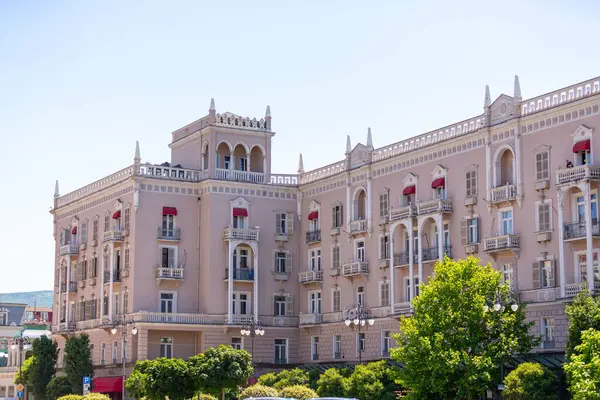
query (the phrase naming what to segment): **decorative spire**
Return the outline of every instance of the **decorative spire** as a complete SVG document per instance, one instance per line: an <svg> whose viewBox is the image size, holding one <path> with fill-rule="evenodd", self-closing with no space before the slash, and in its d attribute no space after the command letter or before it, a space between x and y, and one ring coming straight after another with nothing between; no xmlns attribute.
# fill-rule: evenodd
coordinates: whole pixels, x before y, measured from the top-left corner
<svg viewBox="0 0 600 400"><path fill-rule="evenodd" d="M372 138L371 129L372 128L368 127L367 140L367 147L373 147Z"/></svg>
<svg viewBox="0 0 600 400"><path fill-rule="evenodd" d="M209 112L211 111L215 111L216 110L215 105L215 103L214 98L211 98Z"/></svg>
<svg viewBox="0 0 600 400"><path fill-rule="evenodd" d="M57 179L55 182L55 188L54 197L55 199L59 197L60 196L59 191L59 183Z"/></svg>
<svg viewBox="0 0 600 400"><path fill-rule="evenodd" d="M347 135L346 150L346 154L348 154L350 153L352 149L351 144L350 135Z"/></svg>
<svg viewBox="0 0 600 400"><path fill-rule="evenodd" d="M266 109L265 118L271 118L271 114L270 105L267 105Z"/></svg>
<svg viewBox="0 0 600 400"><path fill-rule="evenodd" d="M514 99L520 101L522 100L521 89L518 75L515 75L514 80L514 96L513 94Z"/></svg>
<svg viewBox="0 0 600 400"><path fill-rule="evenodd" d="M303 161L303 157L301 152L299 155L298 169L298 173L304 173Z"/></svg>
<svg viewBox="0 0 600 400"><path fill-rule="evenodd" d="M140 154L139 141L136 141L135 154L134 160L138 162L139 162L141 158L140 159Z"/></svg>
<svg viewBox="0 0 600 400"><path fill-rule="evenodd" d="M491 99L489 85L486 85L485 91L484 108L486 108L490 106L491 104Z"/></svg>

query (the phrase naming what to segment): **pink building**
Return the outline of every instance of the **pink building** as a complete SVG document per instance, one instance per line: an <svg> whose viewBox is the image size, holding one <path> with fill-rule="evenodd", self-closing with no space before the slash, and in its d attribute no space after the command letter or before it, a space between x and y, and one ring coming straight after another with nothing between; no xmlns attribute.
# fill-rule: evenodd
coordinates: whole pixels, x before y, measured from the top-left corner
<svg viewBox="0 0 600 400"><path fill-rule="evenodd" d="M61 197L57 183L53 211L57 253L53 328L62 347L62 335L85 330L92 339L96 376L119 376L123 347L120 334L112 335L109 328L117 321L130 321L126 337L126 365L136 360L164 356L185 358L222 343L250 350L250 339L240 336L240 328L252 317L265 325L265 334L255 339L254 360L263 363L301 363L338 360L355 361L362 345L363 360L387 357L391 335L398 330L397 316L410 311L410 301L444 253L458 259L473 254L497 268L511 285L544 339L539 351L562 351L566 338L565 306L580 290L600 291L598 199L600 171L600 142L594 136L600 125L600 77L523 101L517 76L513 96L501 95L492 103L487 87L483 111L473 118L376 149L369 129L365 143L352 146L348 137L344 160L306 172L300 156L298 175L272 174L271 157L272 124L269 107L261 120L246 118L230 113L217 113L212 100L208 115L172 133L170 162L159 165L143 163L137 143L133 165ZM359 302L371 308L376 321L358 334L344 323L346 309Z"/></svg>

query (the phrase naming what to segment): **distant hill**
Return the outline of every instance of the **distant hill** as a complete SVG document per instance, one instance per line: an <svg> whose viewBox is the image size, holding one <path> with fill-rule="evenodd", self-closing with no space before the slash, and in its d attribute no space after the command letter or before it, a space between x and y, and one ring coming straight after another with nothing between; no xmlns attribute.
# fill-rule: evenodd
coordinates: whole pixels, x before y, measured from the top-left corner
<svg viewBox="0 0 600 400"><path fill-rule="evenodd" d="M22 303L26 303L31 306L36 305L40 307L52 307L53 294L53 290L46 290L44 291L21 292L9 293L0 293L0 302Z"/></svg>

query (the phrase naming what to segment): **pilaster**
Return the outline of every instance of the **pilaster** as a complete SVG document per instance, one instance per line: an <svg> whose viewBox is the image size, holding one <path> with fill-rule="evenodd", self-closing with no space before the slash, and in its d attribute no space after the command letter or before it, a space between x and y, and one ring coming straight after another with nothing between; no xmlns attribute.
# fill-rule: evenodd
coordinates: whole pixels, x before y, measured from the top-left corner
<svg viewBox="0 0 600 400"><path fill-rule="evenodd" d="M594 295L594 272L593 249L593 242L591 206L591 194L590 181L586 182L584 187L585 209L586 240L586 262L587 276L588 288L591 295Z"/></svg>
<svg viewBox="0 0 600 400"><path fill-rule="evenodd" d="M563 197L563 192L559 190L557 195L558 199L558 229L559 251L559 263L560 289L560 297L563 298L566 296L566 290L565 286L566 282L565 259L564 248L564 210Z"/></svg>
<svg viewBox="0 0 600 400"><path fill-rule="evenodd" d="M228 246L228 260L229 258L228 267L228 290L227 295L228 323L230 323L233 319L232 317L233 313L233 302L232 304L233 296L233 267L234 269L233 260L233 251L234 247L233 245L233 241L230 240Z"/></svg>

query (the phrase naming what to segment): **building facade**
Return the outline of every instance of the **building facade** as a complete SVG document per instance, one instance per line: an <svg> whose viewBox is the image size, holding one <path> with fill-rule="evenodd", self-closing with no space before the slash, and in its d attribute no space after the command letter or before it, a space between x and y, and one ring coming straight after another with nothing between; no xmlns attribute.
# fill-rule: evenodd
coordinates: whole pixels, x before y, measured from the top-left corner
<svg viewBox="0 0 600 400"><path fill-rule="evenodd" d="M594 138L600 124L600 77L524 101L518 80L515 76L513 96L501 95L492 103L488 87L481 115L380 148L374 148L369 128L366 143L352 146L348 137L344 160L306 172L301 155L297 175L273 174L271 164L272 121L269 107L261 120L216 111L213 100L206 116L171 133L171 160L160 165L143 163L137 143L133 165L61 197L56 183L53 212L56 247L54 319L53 330L62 347L65 335L84 331L91 336L96 377L119 376L123 353L130 369L133 360L162 356L187 358L211 346L226 344L250 350L250 339L240 336L240 328L253 317L265 325L265 334L254 339L254 360L263 363L305 363L337 360L356 361L360 352L365 360L386 357L401 314L410 313L410 301L418 292L418 283L427 282L435 264L445 253L456 259L472 254L501 271L521 302L528 302L528 315L543 338L539 352L565 349L567 320L564 307L580 290L600 291L598 197L600 174L600 142ZM371 308L376 323L358 332L343 324L347 310L358 302ZM119 321L128 323L124 336L110 333L110 327Z"/></svg>

